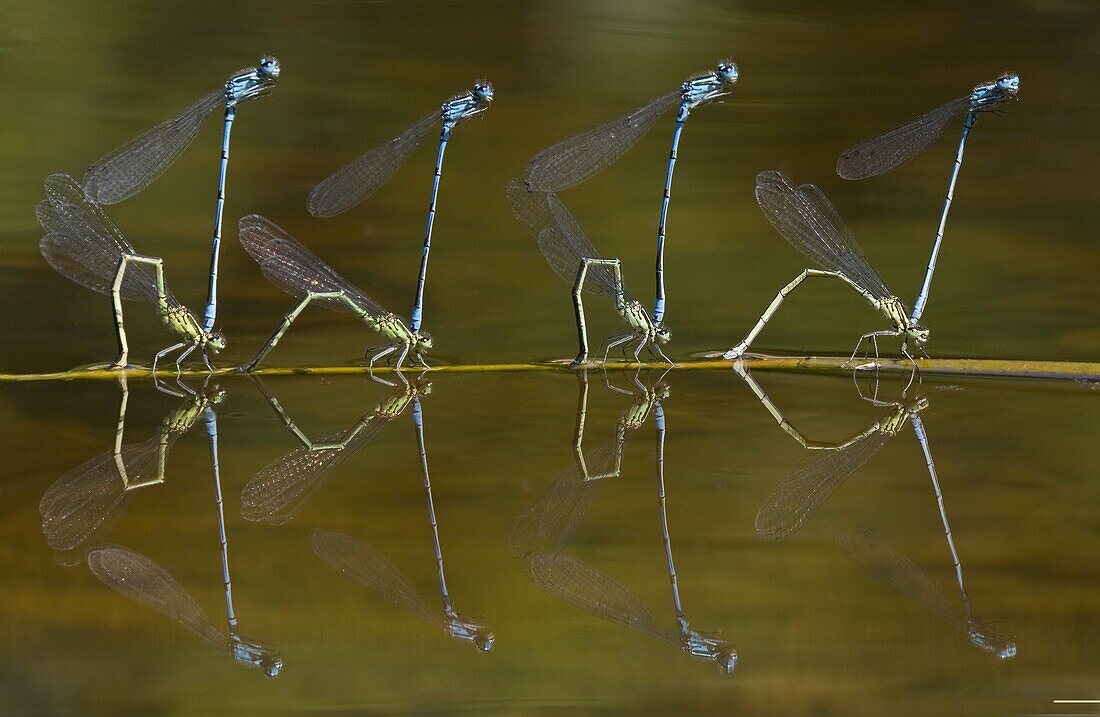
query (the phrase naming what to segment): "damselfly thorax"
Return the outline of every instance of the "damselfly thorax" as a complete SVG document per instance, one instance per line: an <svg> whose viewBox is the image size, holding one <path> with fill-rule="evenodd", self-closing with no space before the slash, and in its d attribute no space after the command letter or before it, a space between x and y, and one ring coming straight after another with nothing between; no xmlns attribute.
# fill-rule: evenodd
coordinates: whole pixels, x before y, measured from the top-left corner
<svg viewBox="0 0 1100 717"><path fill-rule="evenodd" d="M168 431L176 433L184 433L191 429L199 418L208 407L217 406L223 401L225 394L223 390L219 389L208 394L199 393L164 417L162 423Z"/></svg>
<svg viewBox="0 0 1100 717"><path fill-rule="evenodd" d="M700 105L713 101L730 94L739 76L737 67L732 61L728 60L718 64L716 69L690 78L683 83L681 89L681 106L680 115L686 116L689 111Z"/></svg>
<svg viewBox="0 0 1100 717"><path fill-rule="evenodd" d="M231 76L225 83L225 97L227 104L232 105L264 95L270 92L279 76L280 72L280 63L274 56L264 56L257 67L244 69Z"/></svg>
<svg viewBox="0 0 1100 717"><path fill-rule="evenodd" d="M161 315L162 322L169 328L177 333L188 342L202 348L215 339L213 333L204 330L201 323L193 313L185 306L180 303L165 309Z"/></svg>
<svg viewBox="0 0 1100 717"><path fill-rule="evenodd" d="M985 111L1010 99L1016 99L1020 88L1020 77L1014 73L1007 73L994 81L977 85L971 92L969 109L974 112Z"/></svg>
<svg viewBox="0 0 1100 717"><path fill-rule="evenodd" d="M476 83L471 91L457 95L443 104L441 108L441 118L443 122L454 125L487 110L493 99L493 89L491 83L484 81Z"/></svg>

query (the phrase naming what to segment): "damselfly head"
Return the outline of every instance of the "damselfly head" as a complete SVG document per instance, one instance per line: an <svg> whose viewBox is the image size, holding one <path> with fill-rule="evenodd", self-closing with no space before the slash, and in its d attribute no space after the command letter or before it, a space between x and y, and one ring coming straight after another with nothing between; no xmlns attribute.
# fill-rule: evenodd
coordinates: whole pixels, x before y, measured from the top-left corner
<svg viewBox="0 0 1100 717"><path fill-rule="evenodd" d="M1020 80L1017 74L1009 72L1002 75L994 81L976 86L972 91L970 99L971 110L981 111L990 109L1009 99L1016 99L1019 91Z"/></svg>
<svg viewBox="0 0 1100 717"><path fill-rule="evenodd" d="M220 385L216 385L211 389L206 389L203 394L208 405L220 405L224 400L226 396L226 392Z"/></svg>
<svg viewBox="0 0 1100 717"><path fill-rule="evenodd" d="M998 78L995 83L996 88L1004 94L1009 97L1015 98L1019 91L1020 83L1019 75L1009 72Z"/></svg>
<svg viewBox="0 0 1100 717"><path fill-rule="evenodd" d="M735 671L737 660L737 653L731 648L725 648L717 655L715 661L720 671L724 674L731 674Z"/></svg>
<svg viewBox="0 0 1100 717"><path fill-rule="evenodd" d="M474 86L472 93L479 104L488 104L492 102L494 95L493 88L490 82L486 80L479 80Z"/></svg>
<svg viewBox="0 0 1100 717"><path fill-rule="evenodd" d="M261 666L265 675L270 678L277 678L281 672L283 666L283 662L281 658L276 656L273 659L262 661Z"/></svg>
<svg viewBox="0 0 1100 717"><path fill-rule="evenodd" d="M918 347L922 347L929 341L930 333L929 329L920 325L911 325L906 331L907 337L913 341Z"/></svg>
<svg viewBox="0 0 1100 717"><path fill-rule="evenodd" d="M970 625L968 632L968 636L972 644L995 655L1002 660L1011 659L1017 655L1017 645L1011 638L995 627L981 620L973 620Z"/></svg>
<svg viewBox="0 0 1100 717"><path fill-rule="evenodd" d="M483 652L490 652L494 646L495 640L495 636L492 631L478 629L473 636L473 642L477 649Z"/></svg>
<svg viewBox="0 0 1100 717"><path fill-rule="evenodd" d="M907 406L909 413L918 413L928 408L930 404L926 396L922 394L915 399L909 401Z"/></svg>
<svg viewBox="0 0 1100 717"><path fill-rule="evenodd" d="M671 339L671 332L666 325L660 324L654 330L654 335L657 342L663 344L667 344Z"/></svg>
<svg viewBox="0 0 1100 717"><path fill-rule="evenodd" d="M739 74L737 66L731 58L719 63L717 67L716 73L725 85L732 85L738 80Z"/></svg>
<svg viewBox="0 0 1100 717"><path fill-rule="evenodd" d="M209 350L216 354L225 348L227 343L224 334L219 331L215 331L209 334L206 344Z"/></svg>
<svg viewBox="0 0 1100 717"><path fill-rule="evenodd" d="M431 349L433 346L433 340L430 334L426 333L418 333L415 337L415 349Z"/></svg>
<svg viewBox="0 0 1100 717"><path fill-rule="evenodd" d="M278 79L281 69L279 61L276 57L270 55L266 55L261 58L258 68L259 72L269 78L274 79Z"/></svg>

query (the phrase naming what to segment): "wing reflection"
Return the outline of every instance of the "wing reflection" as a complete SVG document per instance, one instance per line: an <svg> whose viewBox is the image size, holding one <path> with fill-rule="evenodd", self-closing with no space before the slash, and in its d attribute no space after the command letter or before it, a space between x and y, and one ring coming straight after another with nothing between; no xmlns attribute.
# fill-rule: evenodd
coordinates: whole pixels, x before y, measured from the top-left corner
<svg viewBox="0 0 1100 717"><path fill-rule="evenodd" d="M158 390L183 398L182 402L162 419L157 433L142 442L123 444L129 391L125 375L119 377L120 395L116 434L113 448L70 470L51 485L41 497L39 509L42 519L42 531L50 547L58 552L60 561L68 563L81 547L108 528L123 506L128 503L135 490L164 482L168 454L177 439L190 430L207 407L218 405L225 396L219 387L211 391L182 393L157 385Z"/></svg>
<svg viewBox="0 0 1100 717"><path fill-rule="evenodd" d="M301 445L267 465L247 483L242 492L242 516L249 521L281 525L294 518L333 471L353 456L373 439L383 427L401 415L420 394L430 393L430 384L412 385L405 382L390 396L375 406L351 427L310 440L295 424L258 376L252 376L254 381L288 431L295 435Z"/></svg>
<svg viewBox="0 0 1100 717"><path fill-rule="evenodd" d="M1016 656L1017 647L1013 638L992 624L983 620L976 615L962 578L961 564L956 564L958 587L961 599L961 606L953 606L920 567L891 543L874 531L860 531L837 539L838 548L879 580L911 596L943 621L967 635L972 644L1002 659L1010 659Z"/></svg>
<svg viewBox="0 0 1100 717"><path fill-rule="evenodd" d="M953 608L924 572L911 560L875 533L868 531L858 532L838 539L838 547L877 578L912 596L940 618L964 632L973 644L1003 660L1016 656L1017 647L1013 638L991 624L977 617L964 583L962 566L948 519L942 491L921 413L928 408L929 402L924 395L909 396L903 391L901 401L883 401L878 398L878 378L876 372L874 392L868 397L860 388L856 373L852 373L860 398L876 406L893 409L854 437L826 449L826 453L791 474L766 498L755 518L757 539L776 542L797 532L846 479L861 468L888 442L910 424L920 446L932 485L938 511L962 601L961 610ZM745 370L738 370L779 423L788 434L794 431ZM911 376L906 390L914 383Z"/></svg>

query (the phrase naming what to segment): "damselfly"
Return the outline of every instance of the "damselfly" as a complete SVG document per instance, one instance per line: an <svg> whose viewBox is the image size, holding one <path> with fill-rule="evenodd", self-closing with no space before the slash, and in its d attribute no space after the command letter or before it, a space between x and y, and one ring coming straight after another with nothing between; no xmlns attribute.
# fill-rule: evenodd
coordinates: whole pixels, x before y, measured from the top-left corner
<svg viewBox="0 0 1100 717"><path fill-rule="evenodd" d="M182 349L176 361L177 370L194 350L199 349L206 365L212 371L208 352L217 352L226 346L222 333L207 331L191 311L175 299L165 283L162 258L139 254L103 210L89 198L69 175L52 174L45 181L46 198L36 206L38 220L46 234L40 241L40 249L46 261L65 277L89 289L112 297L119 354L110 368L126 368L129 350L123 319L122 300L142 301L153 304L162 321L183 339L157 353L151 366L154 373L158 361L167 354Z"/></svg>
<svg viewBox="0 0 1100 717"><path fill-rule="evenodd" d="M439 110L435 110L419 120L395 138L372 149L356 160L338 170L314 187L307 201L307 209L316 217L330 217L342 213L355 206L381 188L404 162L419 143L424 134L438 122L443 122L438 145L416 293L411 318L412 332L418 332L422 322L423 296L444 153L454 128L457 124L486 111L494 98L493 87L486 81L478 81L470 91L457 95L444 103Z"/></svg>
<svg viewBox="0 0 1100 717"><path fill-rule="evenodd" d="M370 365L400 349L396 364L399 369L409 353L426 367L422 353L432 347L431 336L410 329L400 318L382 308L380 304L334 271L330 266L307 249L282 229L266 218L253 214L240 219L239 238L244 248L256 261L265 277L276 287L299 300L279 325L265 344L249 362L239 368L243 371L253 371L275 346L299 314L310 304L315 302L321 307L332 311L352 313L369 328L378 332L392 342L370 358Z"/></svg>
<svg viewBox="0 0 1100 717"><path fill-rule="evenodd" d="M666 507L665 472L665 449L666 427L664 410L659 398L651 403L656 430L657 448L655 460L660 526L676 621L675 629L654 617L628 589L589 563L561 552L576 523L552 545L551 551L531 553L526 556L525 566L528 577L539 587L558 598L605 619L616 622L642 633L677 646L689 655L714 662L724 674L733 673L738 655L729 642L714 634L699 632L690 626L683 609L673 554Z"/></svg>
<svg viewBox="0 0 1100 717"><path fill-rule="evenodd" d="M655 325L663 321L665 310L664 257L667 216L674 170L683 126L693 109L729 95L739 75L737 66L730 60L718 63L716 69L688 78L677 89L659 97L642 106L604 124L571 137L540 152L531 159L524 172L524 180L529 188L538 192L559 192L588 180L615 162L647 134L659 117L674 106L678 106L659 215L656 257L656 295L652 318Z"/></svg>
<svg viewBox="0 0 1100 717"><path fill-rule="evenodd" d="M204 314L203 328L208 332L212 331L216 317L218 271L226 175L229 156L230 135L238 104L268 94L274 86L280 74L280 63L274 56L264 56L257 67L243 69L231 75L222 87L200 99L173 118L162 123L102 158L88 168L83 179L84 189L95 203L107 205L120 202L142 191L156 180L192 143L209 115L224 104L225 110L221 155L218 181L207 305Z"/></svg>
<svg viewBox="0 0 1100 717"><path fill-rule="evenodd" d="M743 355L786 298L808 277L832 277L842 280L854 289L875 309L885 316L892 324L892 329L869 332L860 337L852 354L853 358L864 340L871 339L878 357L878 336L902 336L901 353L916 363L908 348L909 341L922 354L929 337L929 330L917 323L918 315L908 314L902 301L889 290L878 273L865 257L861 248L833 205L818 186L811 184L796 185L779 171L765 171L756 176L756 197L761 209L778 233L796 249L821 268L807 268L781 289L755 325L742 341L724 354L725 359L735 359Z"/></svg>
<svg viewBox="0 0 1100 717"><path fill-rule="evenodd" d="M767 541L782 540L799 531L812 516L847 479L869 461L905 427L906 419L916 416L929 405L924 396L892 404L893 411L879 418L854 437L801 467L785 478L765 500L756 515L755 528L757 539Z"/></svg>
<svg viewBox="0 0 1100 717"><path fill-rule="evenodd" d="M921 116L909 123L854 146L843 153L837 161L837 174L846 179L861 179L886 173L906 163L926 150L942 132L948 122L960 114L966 114L933 247L920 293L915 301L911 321L918 322L926 305L958 176L962 163L965 144L978 114L996 110L1002 103L1017 98L1020 84L1019 76L1014 73L1006 73L994 81L977 85L969 94L947 103Z"/></svg>
<svg viewBox="0 0 1100 717"><path fill-rule="evenodd" d="M507 183L507 193L515 216L537 242L541 252L554 272L565 281L573 283L573 298L580 349L571 366L577 366L586 362L588 357L588 344L582 295L584 291L608 296L613 302L618 313L631 328L631 332L608 339L604 359L613 347L638 340L634 355L636 361L643 347L650 346L666 361L672 363L664 354L659 345L669 341L672 333L662 324L656 323L642 305L628 294L623 283L619 259L605 258L597 251L573 217L553 192L533 191L517 178Z"/></svg>

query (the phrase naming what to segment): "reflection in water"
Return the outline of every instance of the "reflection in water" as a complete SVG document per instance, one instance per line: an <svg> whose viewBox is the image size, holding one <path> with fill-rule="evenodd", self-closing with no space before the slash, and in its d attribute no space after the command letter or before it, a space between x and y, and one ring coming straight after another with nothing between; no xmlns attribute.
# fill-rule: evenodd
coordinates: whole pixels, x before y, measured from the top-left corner
<svg viewBox="0 0 1100 717"><path fill-rule="evenodd" d="M688 654L715 662L724 673L733 673L738 656L730 644L715 635L692 630L686 618L682 605L667 519L664 472L665 418L661 401L668 396L668 386L659 380L652 389L645 388L635 376L635 384L639 389L635 403L620 416L614 447L620 457L626 433L625 429L636 430L652 413L656 429L657 444L656 469L661 532L676 619L676 627L664 624L653 616L629 590L589 563L560 552L579 523L594 496L592 491L583 494L584 500L560 501L561 488L574 478L567 476L559 480L541 499L524 511L517 520L510 543L510 549L515 555L525 543L530 551L526 553L525 566L528 577L540 588L560 599L603 618L619 623L647 635L677 645ZM587 382L582 378L581 401L578 406L578 437L574 448L578 455L587 395ZM582 472L580 485L596 485L603 476L589 476Z"/></svg>
<svg viewBox="0 0 1100 717"><path fill-rule="evenodd" d="M1017 652L1016 643L1010 636L991 624L977 617L963 581L962 569L952 544L958 586L962 601L963 612L950 605L943 594L914 562L874 531L860 531L837 539L838 548L861 565L876 578L913 597L947 623L965 633L973 644L1003 659L1014 658Z"/></svg>
<svg viewBox="0 0 1100 717"><path fill-rule="evenodd" d="M598 491L602 478L619 477L625 444L630 435L645 423L659 400L668 397L668 387L663 381L657 381L651 390L634 377L636 389L634 393L611 386L604 372L604 382L609 389L634 396L634 403L622 412L607 444L585 455L583 445L589 389L587 370L578 371L578 399L573 451L576 465L563 471L560 478L538 499L525 508L515 521L508 543L509 554L518 558L534 552L558 552L572 536Z"/></svg>
<svg viewBox="0 0 1100 717"><path fill-rule="evenodd" d="M495 635L479 622L464 617L455 611L446 581L436 513L430 480L423 427L422 411L419 397L415 392L411 394L413 420L416 432L428 515L436 560L442 609L432 607L419 593L408 578L395 567L381 554L369 546L346 535L322 529L314 529L309 536L315 554L330 566L432 624L442 625L446 633L455 639L469 642L485 653L491 650L495 640Z"/></svg>
<svg viewBox="0 0 1100 717"><path fill-rule="evenodd" d="M907 416L913 418L929 404L923 396L913 400L893 404L894 411L877 420L860 433L828 449L825 454L801 467L781 482L766 499L756 515L756 534L758 539L773 541L785 538L800 530L813 514L849 476L858 470L903 428Z"/></svg>
<svg viewBox="0 0 1100 717"><path fill-rule="evenodd" d="M299 512L332 472L372 440L382 428L397 417L422 394L430 393L430 384L412 385L405 382L390 396L378 404L351 427L310 440L296 425L258 377L253 376L256 385L268 401L288 431L294 435L301 445L263 468L247 483L242 492L242 514L245 519L255 522L263 521L273 525L280 525L289 521Z"/></svg>
<svg viewBox="0 0 1100 717"><path fill-rule="evenodd" d="M134 490L164 481L167 455L176 440L190 429L207 408L220 404L225 393L219 388L209 392L181 394L156 385L159 390L182 397L184 401L163 418L157 434L141 442L122 445L129 394L126 377L122 374L119 378L120 394L117 426L114 447L74 468L53 483L42 496L39 508L43 520L42 529L50 547L62 554L59 559L68 563L72 553L108 527L110 518L129 500Z"/></svg>
<svg viewBox="0 0 1100 717"><path fill-rule="evenodd" d="M930 405L924 395L909 399L904 394L901 402L885 402L878 399L877 391L869 397L860 392L860 397L877 406L894 408L893 412L876 421L855 437L838 444L824 455L792 473L766 499L756 515L756 533L759 540L777 541L796 533L844 481L873 457L887 442L901 431L908 417L921 447L936 499L940 518L965 610L965 617L952 609L928 578L910 559L871 532L861 532L838 539L838 547L878 578L913 596L946 621L964 630L974 644L1004 659L1015 657L1017 650L1015 642L1006 634L975 616L973 606L964 585L961 561L956 548L930 446L920 413ZM798 436L747 372L738 370L788 433ZM806 448L822 448L820 444Z"/></svg>
<svg viewBox="0 0 1100 717"><path fill-rule="evenodd" d="M108 544L89 548L87 555L88 568L107 586L137 602L165 614L214 646L228 651L236 662L252 667L260 667L268 677L277 677L283 666L282 658L268 645L240 635L233 602L221 486L217 421L212 405L207 405L199 412L210 440L212 469L228 630L226 634L215 628L198 604L167 571L143 555L119 545Z"/></svg>

